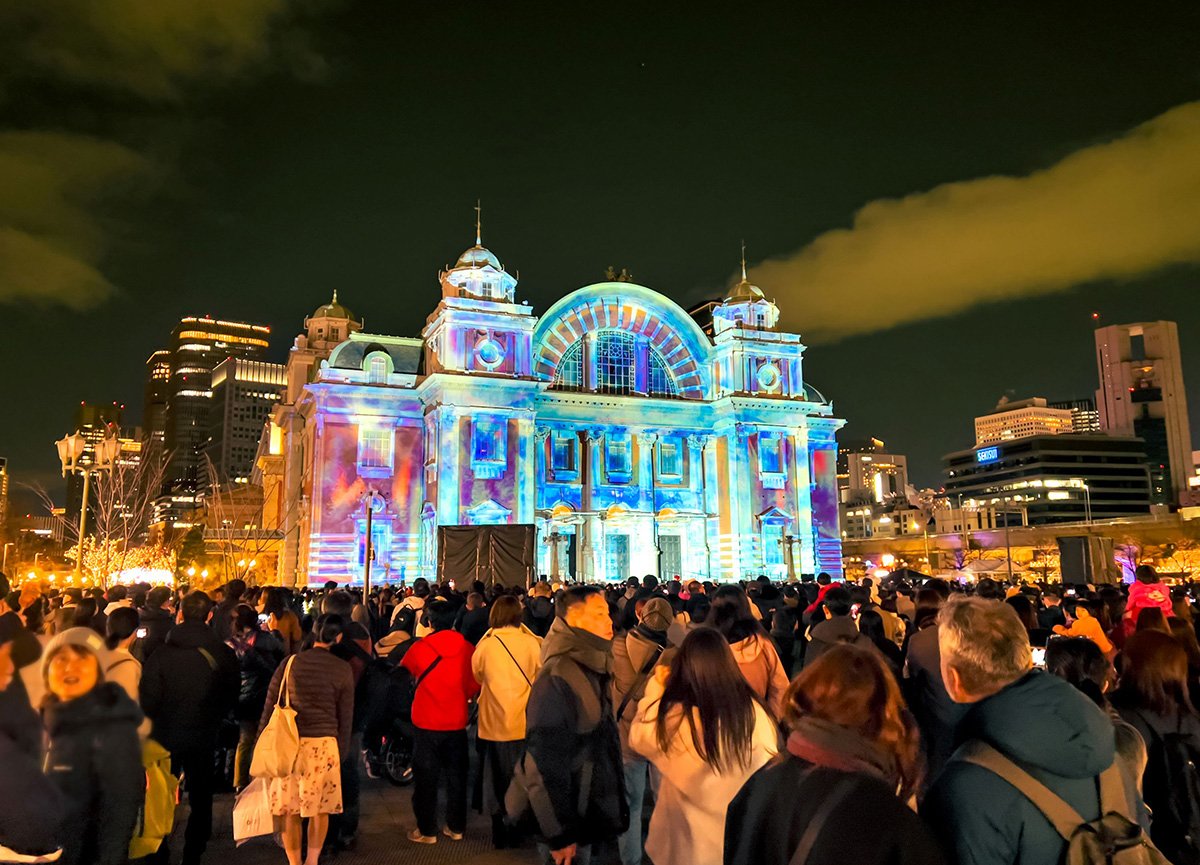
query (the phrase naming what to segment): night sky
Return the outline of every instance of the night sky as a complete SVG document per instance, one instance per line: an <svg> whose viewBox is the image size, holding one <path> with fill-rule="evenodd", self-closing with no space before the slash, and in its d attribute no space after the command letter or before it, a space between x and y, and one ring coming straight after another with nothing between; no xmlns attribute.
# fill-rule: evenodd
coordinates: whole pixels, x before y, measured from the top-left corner
<svg viewBox="0 0 1200 865"><path fill-rule="evenodd" d="M61 489L53 447L80 401L124 401L138 420L146 360L183 313L268 322L279 361L305 317L335 289L373 332L416 335L439 298L436 272L472 243L475 198L483 199L483 240L520 279L517 293L538 311L614 266L687 306L731 284L744 237L753 278L807 341L806 377L833 400L848 437L878 436L909 458L918 484L940 484L940 455L972 443L972 418L1003 396L1090 397L1096 381L1091 312L1107 323L1164 318L1179 321L1194 428L1200 420L1200 4L996 4L565 4L125 0L15 0L0 11L0 306L3 316L0 450L17 478Z"/></svg>

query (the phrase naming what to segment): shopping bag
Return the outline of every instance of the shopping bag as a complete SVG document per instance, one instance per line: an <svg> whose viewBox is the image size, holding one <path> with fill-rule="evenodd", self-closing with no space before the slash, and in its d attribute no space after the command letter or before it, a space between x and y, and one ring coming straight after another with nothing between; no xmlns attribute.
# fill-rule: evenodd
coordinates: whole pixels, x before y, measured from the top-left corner
<svg viewBox="0 0 1200 865"><path fill-rule="evenodd" d="M274 829L267 788L267 781L262 778L256 778L237 795L233 811L233 837L238 846L255 837L272 834Z"/></svg>
<svg viewBox="0 0 1200 865"><path fill-rule="evenodd" d="M250 769L251 776L258 778L282 778L292 774L300 748L300 740L296 720L296 711L290 707L289 683L291 666L296 656L292 656L286 663L279 691L279 697L266 726L261 733L255 746Z"/></svg>

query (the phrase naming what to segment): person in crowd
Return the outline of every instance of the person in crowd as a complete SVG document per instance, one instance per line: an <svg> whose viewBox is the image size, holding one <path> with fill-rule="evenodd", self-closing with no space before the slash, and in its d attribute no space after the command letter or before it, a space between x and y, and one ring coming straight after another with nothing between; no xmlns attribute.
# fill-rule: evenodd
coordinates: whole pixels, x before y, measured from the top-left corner
<svg viewBox="0 0 1200 865"><path fill-rule="evenodd" d="M215 784L215 754L220 725L236 704L241 685L238 661L232 649L220 641L209 626L214 604L203 591L192 591L180 601L179 621L170 631L164 643L144 665L141 686L142 707L152 723L151 736L171 753L174 774L184 776L190 810L182 854L183 865L198 865L212 835L212 803ZM164 862L169 855L169 845L165 841L158 852Z"/></svg>
<svg viewBox="0 0 1200 865"><path fill-rule="evenodd" d="M628 741L629 730L656 664L669 662L675 651L668 641L667 631L673 620L673 612L668 601L662 597L651 597L634 602L636 609L637 624L627 632L617 636L612 645L613 662L612 695L622 743L624 784L630 818L628 827L617 841L622 865L640 865L643 859L642 815L649 765L645 758L631 748Z"/></svg>
<svg viewBox="0 0 1200 865"><path fill-rule="evenodd" d="M505 801L509 819L519 819L531 810L540 832L539 855L540 865L589 865L593 844L615 839L627 826L620 741L611 700L613 622L602 589L592 586L577 586L564 592L559 602L559 611L542 646L543 666L533 686L527 709L526 748ZM588 778L586 793L581 789L586 765Z"/></svg>
<svg viewBox="0 0 1200 865"><path fill-rule="evenodd" d="M747 779L779 751L778 731L772 719L741 674L728 645L718 631L705 628L690 632L669 665L659 665L649 682L629 732L629 746L652 763L662 778L646 842L646 852L657 865L720 865L723 860L726 810Z"/></svg>
<svg viewBox="0 0 1200 865"><path fill-rule="evenodd" d="M1166 634L1171 634L1166 614L1158 607L1144 607L1137 614L1134 632L1153 630Z"/></svg>
<svg viewBox="0 0 1200 865"><path fill-rule="evenodd" d="M965 706L952 700L942 678L937 620L937 614L949 594L949 588L945 581L932 579L916 592L916 618L905 651L904 679L901 686L921 732L921 741L927 768L926 779L935 778L954 750L955 730L966 710Z"/></svg>
<svg viewBox="0 0 1200 865"><path fill-rule="evenodd" d="M428 626L423 624L425 602L431 593L426 579L420 577L414 580L411 594L400 602L393 611L393 623L404 610L414 611L415 615L414 636L423 637L430 632Z"/></svg>
<svg viewBox="0 0 1200 865"><path fill-rule="evenodd" d="M1025 628L1032 647L1045 648L1051 632L1041 628L1034 604L1026 594L1018 593L1007 597L1004 602L1013 608Z"/></svg>
<svg viewBox="0 0 1200 865"><path fill-rule="evenodd" d="M1152 812L1151 839L1169 861L1187 863L1200 862L1200 826L1195 825L1194 815L1200 814L1200 802L1194 800L1195 787L1187 783L1184 766L1200 761L1200 717L1192 704L1188 686L1187 655L1180 643L1169 635L1154 630L1138 631L1129 638L1124 649L1122 674L1112 701L1119 715L1140 733L1148 748L1148 760L1143 780L1145 802Z"/></svg>
<svg viewBox="0 0 1200 865"><path fill-rule="evenodd" d="M224 587L224 596L216 606L211 624L213 630L221 642L225 642L230 639L235 610L242 602L242 598L246 591L246 584L243 580L235 578L227 582Z"/></svg>
<svg viewBox="0 0 1200 865"><path fill-rule="evenodd" d="M1159 609L1163 617L1173 616L1173 607L1168 587L1161 583L1155 569L1149 565L1139 565L1135 571L1135 580L1129 587L1128 594L1122 619L1124 633L1126 637L1132 635L1138 628L1142 611L1148 609Z"/></svg>
<svg viewBox="0 0 1200 865"><path fill-rule="evenodd" d="M532 586L526 598L523 616L523 622L528 629L539 637L544 638L548 632L555 616L555 612L552 600L552 592L548 583L540 581Z"/></svg>
<svg viewBox="0 0 1200 865"><path fill-rule="evenodd" d="M467 595L464 606L460 609L456 626L456 630L463 634L464 638L473 645L477 645L490 626L490 611L485 602L483 594L473 591Z"/></svg>
<svg viewBox="0 0 1200 865"><path fill-rule="evenodd" d="M691 631L704 626L710 611L711 605L707 596L698 590L685 601L683 613L675 618L668 630L668 641L675 645L681 645L683 640Z"/></svg>
<svg viewBox="0 0 1200 865"><path fill-rule="evenodd" d="M37 714L29 704L23 688L18 689L17 667L13 659L15 633L11 625L0 618L0 766L4 768L0 773L0 863L57 861L61 856L60 840L63 831L64 801L57 787L41 772L42 726Z"/></svg>
<svg viewBox="0 0 1200 865"><path fill-rule="evenodd" d="M720 631L729 643L739 667L756 695L766 704L773 718L779 719L783 706L783 695L788 685L787 677L777 653L761 623L753 616L746 594L738 586L723 586L714 592L706 623Z"/></svg>
<svg viewBox="0 0 1200 865"><path fill-rule="evenodd" d="M304 636L299 618L288 602L288 593L286 589L272 586L265 589L262 596L262 613L267 616L266 630L273 634L282 644L285 656L290 656L299 650Z"/></svg>
<svg viewBox="0 0 1200 865"><path fill-rule="evenodd" d="M286 692L288 703L296 712L295 720L300 739L300 751L293 774L268 781L268 796L272 814L283 819L283 843L289 865L318 865L328 830L330 815L342 811L341 764L350 746L354 704L354 684L350 665L329 651L342 639L345 623L339 615L325 614L314 623L312 646L280 665L272 676L258 727L260 736L269 721L282 692ZM307 819L307 856L302 857L303 829Z"/></svg>
<svg viewBox="0 0 1200 865"><path fill-rule="evenodd" d="M1050 585L1044 588L1041 594L1041 607L1036 611L1040 628L1056 633L1056 628L1067 624L1066 614L1062 605L1062 586Z"/></svg>
<svg viewBox="0 0 1200 865"><path fill-rule="evenodd" d="M60 633L48 644L41 664L48 694L44 707L48 744L45 764L48 777L61 792L64 804L61 865L125 865L146 786L137 729L144 715L119 685L104 680L103 671L107 654L104 640L91 628L74 628Z"/></svg>
<svg viewBox="0 0 1200 865"><path fill-rule="evenodd" d="M865 608L860 611L857 622L858 630L861 636L870 642L882 655L899 680L903 666L904 657L900 648L892 638L888 636L884 617L880 610L873 608Z"/></svg>
<svg viewBox="0 0 1200 865"><path fill-rule="evenodd" d="M10 653L11 659L18 672L11 686L0 695L0 718L8 707L13 704L30 705L30 695L19 672L39 660L43 653L42 645L36 634L30 631L20 615L3 604L0 604L0 643L6 643L11 645ZM0 579L0 586L7 586L7 579ZM21 711L19 706L12 711Z"/></svg>
<svg viewBox="0 0 1200 865"><path fill-rule="evenodd" d="M147 592L145 606L138 611L141 628L145 630L145 636L141 637L136 645L137 652L143 665L160 646L164 643L173 623L173 615L169 606L172 596L171 588L165 586L155 586Z"/></svg>
<svg viewBox="0 0 1200 865"><path fill-rule="evenodd" d="M1067 637L1084 637L1095 643L1103 655L1111 661L1116 654L1116 648L1106 634L1102 622L1103 609L1102 602L1097 599L1082 599L1076 602L1074 618L1069 624L1053 626L1053 632L1057 635Z"/></svg>
<svg viewBox="0 0 1200 865"><path fill-rule="evenodd" d="M140 622L138 611L131 606L119 606L109 615L106 623L108 651L105 660L104 679L119 685L134 702L140 705L140 686L144 664L133 654L132 649L137 640L137 632ZM148 737L150 730L150 720L144 717L137 731L142 738Z"/></svg>
<svg viewBox="0 0 1200 865"><path fill-rule="evenodd" d="M259 624L257 610L246 604L240 604L229 613L231 619L230 636L227 643L237 657L240 673L240 687L234 715L239 727L239 736L235 757L233 783L236 790L244 788L250 781L249 772L260 720L263 713L271 679L284 656L283 646L273 635L262 630Z"/></svg>
<svg viewBox="0 0 1200 865"><path fill-rule="evenodd" d="M897 682L879 653L868 647L839 643L803 669L790 686L784 700L785 752L752 775L730 803L725 822L724 862L728 865L786 865L790 863L880 865L935 865L943 860L934 837L907 804L920 784L923 764L916 725L905 707ZM863 815L870 815L870 829L864 827Z"/></svg>
<svg viewBox="0 0 1200 865"><path fill-rule="evenodd" d="M472 671L473 646L453 628L457 611L451 602L438 598L424 605L432 631L429 636L418 639L405 654L401 662L417 682L412 709L412 721L414 728L414 780L413 811L418 825L408 835L409 840L421 844L432 844L438 841L438 795L441 778L446 780L446 818L442 834L454 841L462 840L465 831L467 812L467 781L469 757L466 728L468 723L468 703L480 690Z"/></svg>
<svg viewBox="0 0 1200 865"><path fill-rule="evenodd" d="M1107 695L1116 680L1115 670L1095 642L1083 637L1069 637L1049 640L1045 656L1045 668L1049 673L1065 680L1086 695L1109 716L1113 723L1117 758L1122 764L1122 771L1140 790L1142 777L1147 761L1147 747L1141 735L1113 709Z"/></svg>
<svg viewBox="0 0 1200 865"><path fill-rule="evenodd" d="M805 654L805 665L813 663L823 654L835 645L845 643L867 646L872 645L870 639L860 633L856 622L852 617L853 605L850 591L843 586L837 584L825 592L823 599L813 618L814 623L808 631L809 644Z"/></svg>
<svg viewBox="0 0 1200 865"><path fill-rule="evenodd" d="M783 589L778 604L774 608L771 620L770 635L776 647L786 677L790 680L794 662L796 635L801 609L800 604L800 594L796 587L789 585Z"/></svg>
<svg viewBox="0 0 1200 865"><path fill-rule="evenodd" d="M1168 620L1168 626L1171 634L1180 644L1184 649L1187 657L1189 693L1194 706L1200 706L1200 643L1197 639L1196 630L1188 619L1176 615Z"/></svg>
<svg viewBox="0 0 1200 865"><path fill-rule="evenodd" d="M1115 749L1112 721L1092 700L1058 677L1033 669L1027 631L1010 605L961 594L950 599L939 614L938 633L943 680L952 699L970 708L959 726L958 741L964 745L985 744L1032 775L1089 821L1101 816L1097 777L1114 765ZM959 755L947 763L922 802L922 814L937 828L953 860L978 865L1056 865L1062 861L1068 844L1041 810L1019 790L991 770ZM1135 810L1140 810L1135 788L1126 791ZM1141 814L1124 814L1134 820Z"/></svg>
<svg viewBox="0 0 1200 865"><path fill-rule="evenodd" d="M513 775L513 770L524 750L526 735L526 709L533 683L541 666L540 656L542 640L522 623L523 609L519 600L511 595L503 595L495 599L489 610L489 628L477 645L471 659L472 672L481 689L479 694L478 737L482 754L483 800L484 812L492 816L493 844L498 850L508 846L510 841L504 820L503 801Z"/></svg>

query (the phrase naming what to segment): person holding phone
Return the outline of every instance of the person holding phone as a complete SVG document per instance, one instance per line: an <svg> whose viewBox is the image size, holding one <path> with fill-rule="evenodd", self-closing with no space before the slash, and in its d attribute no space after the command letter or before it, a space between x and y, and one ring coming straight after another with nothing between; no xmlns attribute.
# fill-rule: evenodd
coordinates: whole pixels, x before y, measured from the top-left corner
<svg viewBox="0 0 1200 865"><path fill-rule="evenodd" d="M118 684L135 703L139 703L140 684L142 676L142 664L131 651L139 630L139 614L133 607L116 607L106 620L106 628L108 652L103 671L105 680ZM144 717L138 728L140 738L145 739L150 733L150 721Z"/></svg>
<svg viewBox="0 0 1200 865"><path fill-rule="evenodd" d="M252 606L241 604L230 612L230 637L226 642L238 658L241 685L235 715L239 728L239 738L234 761L234 787L239 790L249 784L249 773L259 721L262 715L271 679L284 656L282 643L271 634L263 630L259 623L261 618Z"/></svg>

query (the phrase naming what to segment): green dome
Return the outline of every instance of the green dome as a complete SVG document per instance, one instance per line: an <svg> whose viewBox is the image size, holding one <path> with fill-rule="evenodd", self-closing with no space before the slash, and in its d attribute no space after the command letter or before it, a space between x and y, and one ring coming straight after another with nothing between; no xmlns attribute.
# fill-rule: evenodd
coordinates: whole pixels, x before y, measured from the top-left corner
<svg viewBox="0 0 1200 865"><path fill-rule="evenodd" d="M353 321L357 321L353 312L343 305L338 302L336 289L334 289L331 302L321 306L312 314L311 318L315 319L320 318L325 318L344 319Z"/></svg>

